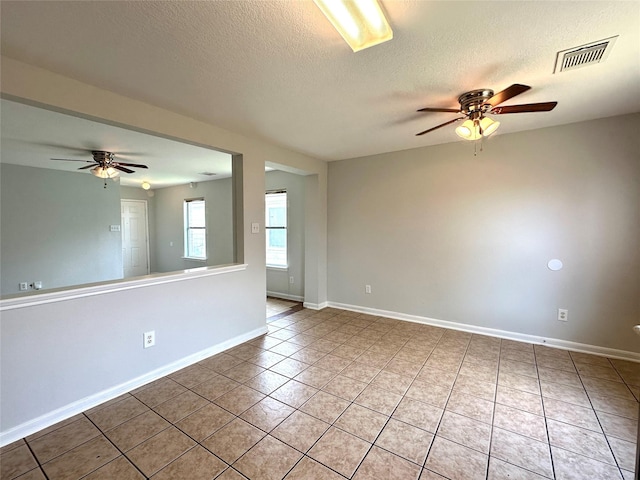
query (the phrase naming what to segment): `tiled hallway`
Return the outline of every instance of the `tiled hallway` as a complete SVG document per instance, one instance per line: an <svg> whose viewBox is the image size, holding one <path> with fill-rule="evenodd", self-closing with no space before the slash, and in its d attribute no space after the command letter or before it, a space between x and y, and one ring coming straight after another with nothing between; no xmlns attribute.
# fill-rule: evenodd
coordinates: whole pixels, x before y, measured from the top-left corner
<svg viewBox="0 0 640 480"><path fill-rule="evenodd" d="M2 479L191 479L372 479L379 480L494 479L633 479L640 372L637 364L395 320L329 309L316 312L304 309L269 323L269 333L120 397L2 449Z"/></svg>

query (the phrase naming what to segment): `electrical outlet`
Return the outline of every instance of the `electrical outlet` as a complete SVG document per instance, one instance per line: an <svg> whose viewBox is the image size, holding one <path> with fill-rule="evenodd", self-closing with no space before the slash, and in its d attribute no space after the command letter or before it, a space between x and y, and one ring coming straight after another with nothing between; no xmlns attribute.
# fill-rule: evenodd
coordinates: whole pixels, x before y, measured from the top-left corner
<svg viewBox="0 0 640 480"><path fill-rule="evenodd" d="M289 282L290 284L294 284L294 277L292 276L289 277Z"/></svg>
<svg viewBox="0 0 640 480"><path fill-rule="evenodd" d="M371 289L371 285L365 285L365 292L366 294L370 294L372 293Z"/></svg>
<svg viewBox="0 0 640 480"><path fill-rule="evenodd" d="M155 331L151 331L149 332L145 332L144 335L144 348L148 348L151 347L155 345Z"/></svg>
<svg viewBox="0 0 640 480"><path fill-rule="evenodd" d="M20 291L24 291L28 290L29 286L28 282L20 282L19 285L19 289Z"/></svg>
<svg viewBox="0 0 640 480"><path fill-rule="evenodd" d="M36 290L41 290L43 287L42 281L35 281L33 284L33 288Z"/></svg>
<svg viewBox="0 0 640 480"><path fill-rule="evenodd" d="M560 321L564 321L564 322L568 321L568 309L558 309L558 315L557 319Z"/></svg>

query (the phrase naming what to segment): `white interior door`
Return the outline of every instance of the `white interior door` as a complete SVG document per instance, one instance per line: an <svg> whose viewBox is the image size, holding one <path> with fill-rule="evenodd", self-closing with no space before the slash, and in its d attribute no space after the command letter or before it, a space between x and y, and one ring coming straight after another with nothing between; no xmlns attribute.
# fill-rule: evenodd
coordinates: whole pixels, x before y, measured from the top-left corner
<svg viewBox="0 0 640 480"><path fill-rule="evenodd" d="M149 274L148 241L147 206L147 202L143 200L121 200L121 214L124 278Z"/></svg>

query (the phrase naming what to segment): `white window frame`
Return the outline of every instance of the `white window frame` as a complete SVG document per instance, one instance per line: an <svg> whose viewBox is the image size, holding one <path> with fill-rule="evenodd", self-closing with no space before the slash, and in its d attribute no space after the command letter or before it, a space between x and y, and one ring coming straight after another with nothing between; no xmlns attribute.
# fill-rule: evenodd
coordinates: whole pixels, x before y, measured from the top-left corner
<svg viewBox="0 0 640 480"><path fill-rule="evenodd" d="M184 220L184 258L193 260L206 261L207 259L207 238L206 215L206 204L204 198L196 198L192 199L185 199L183 204ZM189 240L190 236L189 234L190 230L204 230L204 256L195 255L190 241ZM202 203L205 211L205 223L204 227L194 226L191 225L190 210L190 204L197 203Z"/></svg>
<svg viewBox="0 0 640 480"><path fill-rule="evenodd" d="M268 268L279 269L288 269L288 217L289 213L288 196L286 190L272 190L265 193L265 237L266 259L266 265ZM284 195L285 221L284 226L269 226L270 222L268 217L269 213L269 195ZM284 253L284 262L273 262L273 256L268 255L270 251L269 244L269 231L276 230L285 230L285 244L284 251L278 249L278 253Z"/></svg>

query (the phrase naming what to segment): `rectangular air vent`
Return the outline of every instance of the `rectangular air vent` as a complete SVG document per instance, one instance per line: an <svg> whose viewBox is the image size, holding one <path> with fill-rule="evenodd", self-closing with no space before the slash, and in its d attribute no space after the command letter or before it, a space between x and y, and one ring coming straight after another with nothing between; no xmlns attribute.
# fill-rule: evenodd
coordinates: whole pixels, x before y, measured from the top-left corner
<svg viewBox="0 0 640 480"><path fill-rule="evenodd" d="M603 62L608 56L617 38L617 36L558 52L554 73L557 73Z"/></svg>

